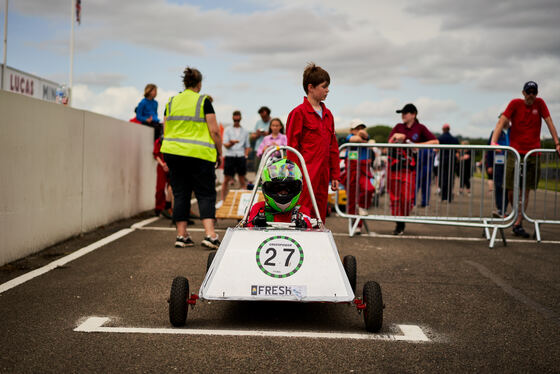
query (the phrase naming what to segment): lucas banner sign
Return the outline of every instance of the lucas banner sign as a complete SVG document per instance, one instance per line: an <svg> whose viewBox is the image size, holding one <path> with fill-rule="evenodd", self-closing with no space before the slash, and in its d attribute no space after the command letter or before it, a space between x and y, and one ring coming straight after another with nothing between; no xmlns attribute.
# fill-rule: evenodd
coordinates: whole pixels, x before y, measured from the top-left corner
<svg viewBox="0 0 560 374"><path fill-rule="evenodd" d="M44 79L6 66L5 72L3 90L21 94L43 100L54 102L56 101L56 92L59 85L55 82Z"/></svg>

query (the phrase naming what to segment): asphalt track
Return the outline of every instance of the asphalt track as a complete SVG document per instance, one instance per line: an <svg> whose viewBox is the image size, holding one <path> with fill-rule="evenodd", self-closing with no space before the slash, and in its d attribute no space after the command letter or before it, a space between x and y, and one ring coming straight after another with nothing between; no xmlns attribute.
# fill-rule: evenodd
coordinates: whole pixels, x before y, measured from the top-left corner
<svg viewBox="0 0 560 374"><path fill-rule="evenodd" d="M199 244L204 234L198 221L191 232L197 246L187 249L173 248L174 232L168 220L162 218L150 223L145 215L108 226L50 248L38 254L0 268L0 373L66 372L240 372L320 372L331 373L374 372L535 372L560 372L560 229L551 225L542 226L542 243L526 240L509 240L506 248L499 242L490 250L479 229L409 224L405 236L391 237L392 223L370 223L374 236L347 237L347 220L335 217L327 219L341 256L353 254L358 260L358 290L368 280L377 280L381 285L385 304L384 323L381 334L365 335L362 316L352 307L346 305L255 302L204 302L189 311L187 327L179 329L170 327L166 300L174 275L188 276L192 290L197 291L204 277L208 252ZM10 287L19 278L54 261L61 261L54 269ZM115 233L122 236L103 245L91 245ZM230 220L220 220L217 227L222 230L237 223ZM84 247L91 252L67 262L69 255L78 253ZM508 239L512 239L511 230L507 230Z"/></svg>

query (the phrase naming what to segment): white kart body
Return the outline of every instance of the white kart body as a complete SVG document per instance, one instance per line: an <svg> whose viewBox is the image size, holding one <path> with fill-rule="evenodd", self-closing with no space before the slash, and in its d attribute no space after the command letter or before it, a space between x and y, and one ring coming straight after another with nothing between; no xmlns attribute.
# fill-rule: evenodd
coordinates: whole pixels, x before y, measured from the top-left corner
<svg viewBox="0 0 560 374"><path fill-rule="evenodd" d="M325 229L317 230L297 230L282 228L229 228L202 283L199 294L201 299L212 300L252 300L318 302L351 302L355 298L343 267L331 232Z"/></svg>

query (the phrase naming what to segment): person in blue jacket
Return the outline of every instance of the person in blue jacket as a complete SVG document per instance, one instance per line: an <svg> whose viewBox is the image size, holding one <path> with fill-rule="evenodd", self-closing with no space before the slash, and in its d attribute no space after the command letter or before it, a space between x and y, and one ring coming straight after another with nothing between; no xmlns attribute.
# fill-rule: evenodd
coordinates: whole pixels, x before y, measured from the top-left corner
<svg viewBox="0 0 560 374"><path fill-rule="evenodd" d="M495 203L496 203L497 211L493 212L493 216L501 217L505 216L509 201L505 188L504 177L504 153L502 152L487 151L485 157L485 166L488 177L493 179L494 183ZM509 146L509 135L506 129L510 127L508 122L499 136L497 143L502 146ZM490 145L493 134L493 130L489 136L488 144Z"/></svg>
<svg viewBox="0 0 560 374"><path fill-rule="evenodd" d="M144 92L144 99L141 100L136 109L136 119L142 123L149 126L154 128L154 141L159 138L162 132L162 126L159 120L158 115L158 102L154 99L157 95L157 86L151 83L146 85Z"/></svg>
<svg viewBox="0 0 560 374"><path fill-rule="evenodd" d="M417 176L416 187L416 192L418 192L421 188L422 192L422 196L421 203L420 207L425 207L429 205L430 201L430 193L431 187L432 175L434 164L435 152L433 149L425 148L420 148L418 152Z"/></svg>

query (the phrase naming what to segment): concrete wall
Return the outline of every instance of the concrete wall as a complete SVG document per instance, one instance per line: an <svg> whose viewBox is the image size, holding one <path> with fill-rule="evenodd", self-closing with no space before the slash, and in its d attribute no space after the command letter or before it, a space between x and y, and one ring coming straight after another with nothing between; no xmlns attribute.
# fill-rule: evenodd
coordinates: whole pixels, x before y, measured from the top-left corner
<svg viewBox="0 0 560 374"><path fill-rule="evenodd" d="M70 237L122 218L153 208L155 187L155 162L152 157L153 139L153 130L144 126L7 92L0 91L0 188L0 265L23 257Z"/></svg>

